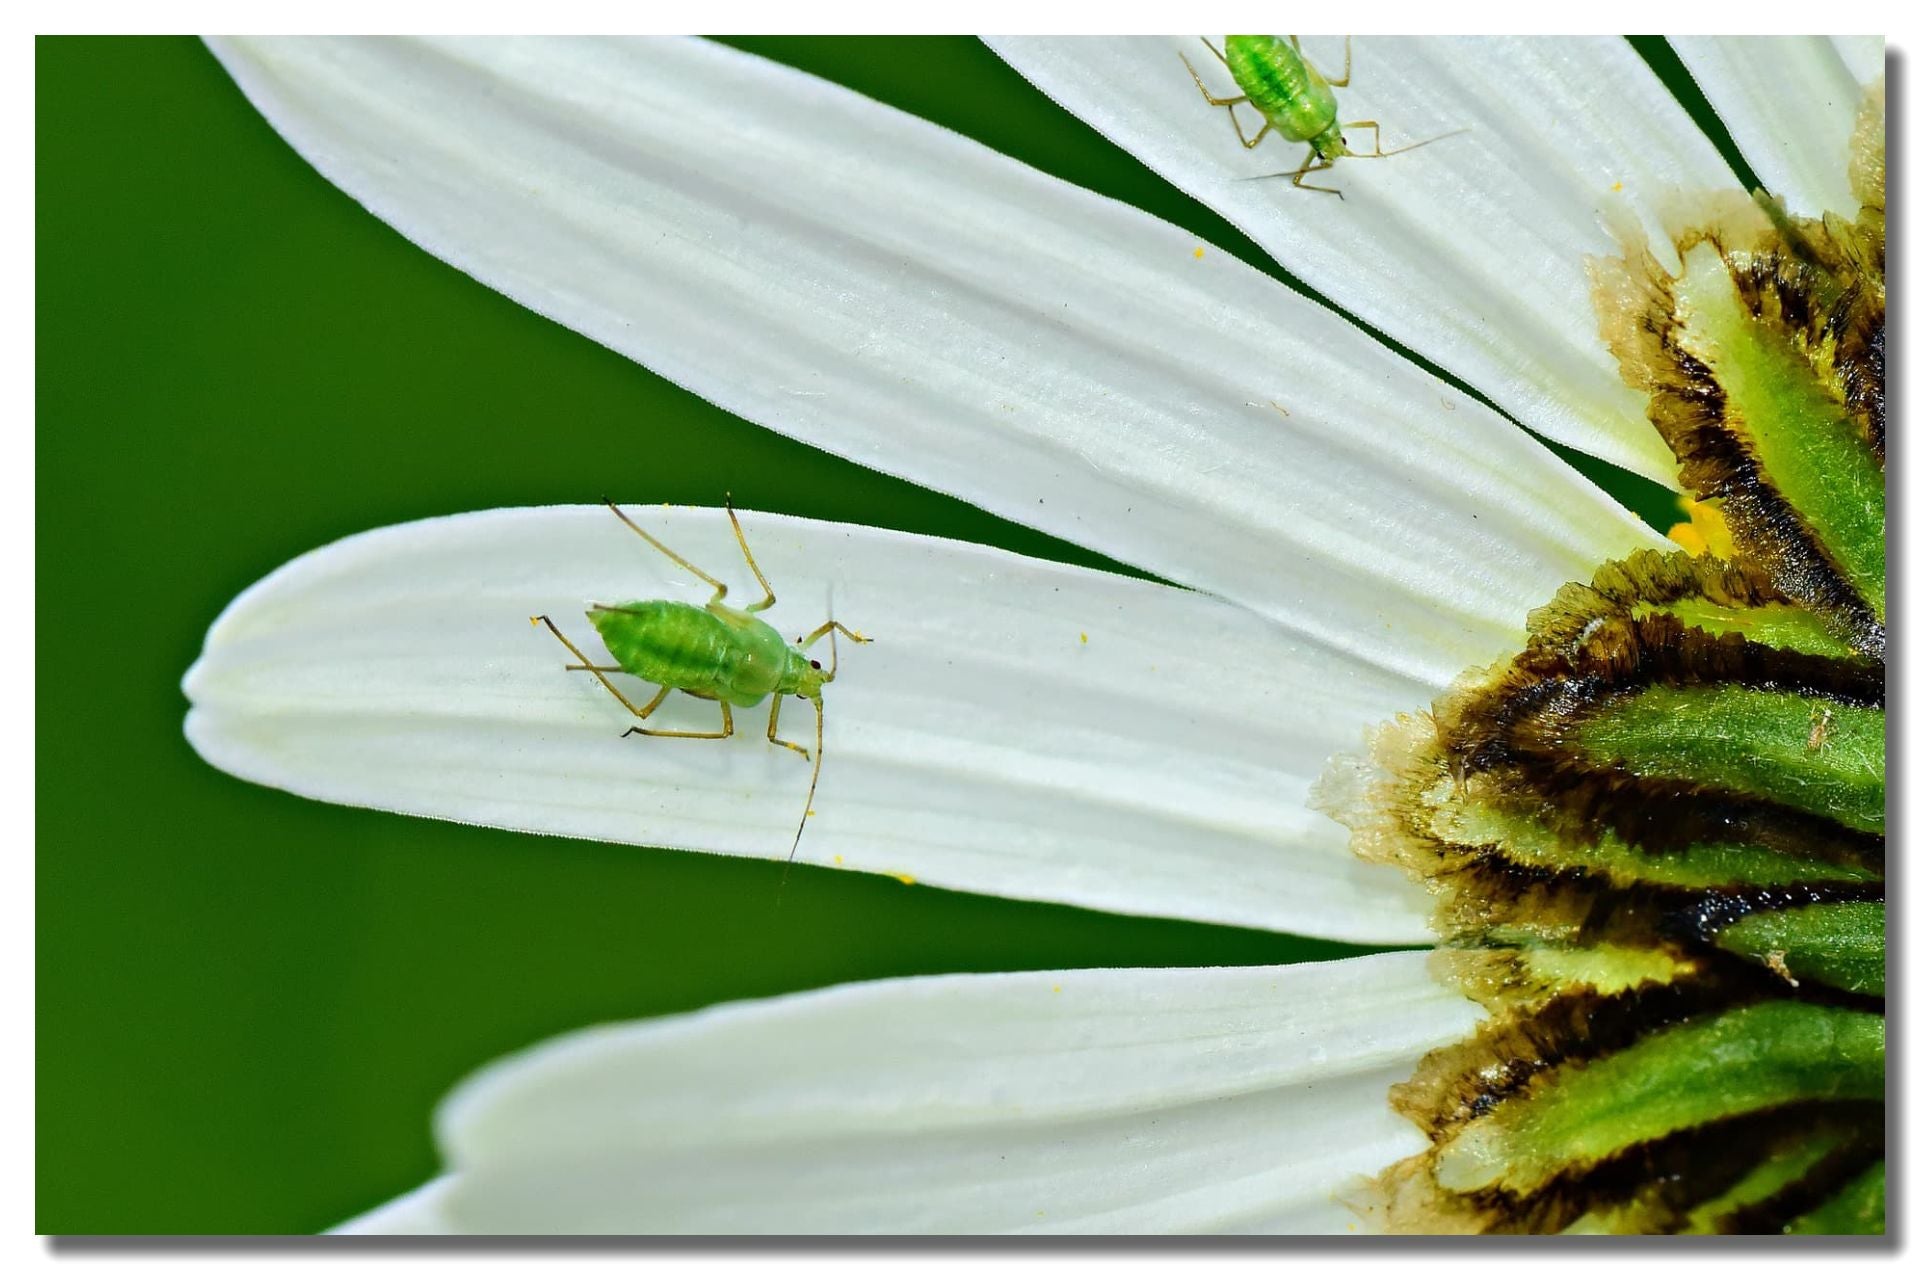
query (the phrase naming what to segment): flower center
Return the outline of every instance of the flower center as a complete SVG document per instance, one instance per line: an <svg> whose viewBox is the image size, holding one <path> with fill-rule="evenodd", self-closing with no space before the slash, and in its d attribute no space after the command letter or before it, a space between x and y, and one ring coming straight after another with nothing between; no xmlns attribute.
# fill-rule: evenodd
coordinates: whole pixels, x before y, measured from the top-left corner
<svg viewBox="0 0 1920 1270"><path fill-rule="evenodd" d="M1642 552L1569 586L1530 618L1527 647L1504 662L1462 680L1426 714L1378 730L1369 760L1330 772L1321 797L1354 830L1357 849L1419 875L1439 898L1440 968L1491 1015L1474 1038L1428 1056L1394 1102L1429 1133L1431 1148L1375 1179L1364 1199L1393 1224L1430 1230L1857 1233L1884 1228L1885 506L1884 449L1884 97L1874 89L1854 141L1855 218L1795 219L1768 198L1714 197L1691 202L1667 252L1638 240L1592 270L1603 332L1675 455L1699 511L1677 539L1699 554Z"/></svg>

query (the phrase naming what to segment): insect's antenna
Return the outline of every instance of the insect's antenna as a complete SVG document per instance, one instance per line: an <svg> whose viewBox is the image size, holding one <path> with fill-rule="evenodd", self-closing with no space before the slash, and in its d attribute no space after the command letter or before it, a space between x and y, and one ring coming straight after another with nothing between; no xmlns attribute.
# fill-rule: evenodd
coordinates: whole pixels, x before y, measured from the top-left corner
<svg viewBox="0 0 1920 1270"><path fill-rule="evenodd" d="M781 887L783 891L789 873L797 855L797 850L808 820L811 816L823 754L824 724L824 708L822 700L817 696L813 699L816 710L816 743L814 749L814 765L804 809L782 874Z"/></svg>
<svg viewBox="0 0 1920 1270"><path fill-rule="evenodd" d="M1306 173L1318 172L1327 170L1332 164L1318 163L1311 166L1296 170L1262 174L1247 177L1235 178L1235 182L1247 182L1289 178Z"/></svg>
<svg viewBox="0 0 1920 1270"><path fill-rule="evenodd" d="M1415 150L1442 140L1465 133L1470 129L1463 127L1401 147L1389 150L1381 150L1371 154L1349 154L1341 157L1353 159L1389 157Z"/></svg>

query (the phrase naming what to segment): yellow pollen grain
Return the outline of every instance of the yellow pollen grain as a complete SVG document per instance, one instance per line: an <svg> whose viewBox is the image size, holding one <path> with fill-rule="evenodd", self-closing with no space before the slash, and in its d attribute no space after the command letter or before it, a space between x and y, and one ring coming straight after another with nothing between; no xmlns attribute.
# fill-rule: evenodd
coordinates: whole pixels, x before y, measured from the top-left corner
<svg viewBox="0 0 1920 1270"><path fill-rule="evenodd" d="M1083 645L1088 644L1088 636L1086 632L1082 631L1079 634L1079 642Z"/></svg>
<svg viewBox="0 0 1920 1270"><path fill-rule="evenodd" d="M1679 508L1688 518L1669 529L1668 538L1692 556L1711 555L1731 559L1735 551L1732 535L1724 514L1713 504L1682 497Z"/></svg>
<svg viewBox="0 0 1920 1270"><path fill-rule="evenodd" d="M1622 191L1624 187L1623 182L1617 181L1611 186L1612 192L1618 193Z"/></svg>
<svg viewBox="0 0 1920 1270"><path fill-rule="evenodd" d="M837 854L833 858L833 863L837 866L845 864L843 855Z"/></svg>
<svg viewBox="0 0 1920 1270"><path fill-rule="evenodd" d="M1193 257L1197 260L1204 258L1205 252L1204 247L1196 246L1193 250Z"/></svg>
<svg viewBox="0 0 1920 1270"><path fill-rule="evenodd" d="M1708 554L1708 548L1702 535L1689 523L1680 523L1669 529L1667 537L1691 556L1699 556Z"/></svg>
<svg viewBox="0 0 1920 1270"><path fill-rule="evenodd" d="M902 884L909 886L917 884L917 879L914 875L907 873L896 873L886 874Z"/></svg>

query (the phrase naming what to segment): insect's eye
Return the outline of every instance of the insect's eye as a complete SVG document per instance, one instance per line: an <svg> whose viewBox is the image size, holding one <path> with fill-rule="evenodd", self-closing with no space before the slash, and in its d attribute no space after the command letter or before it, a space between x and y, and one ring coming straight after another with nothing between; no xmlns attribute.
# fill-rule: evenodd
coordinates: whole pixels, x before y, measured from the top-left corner
<svg viewBox="0 0 1920 1270"><path fill-rule="evenodd" d="M821 669L821 664L816 660L810 660L810 665L812 669L817 670Z"/></svg>

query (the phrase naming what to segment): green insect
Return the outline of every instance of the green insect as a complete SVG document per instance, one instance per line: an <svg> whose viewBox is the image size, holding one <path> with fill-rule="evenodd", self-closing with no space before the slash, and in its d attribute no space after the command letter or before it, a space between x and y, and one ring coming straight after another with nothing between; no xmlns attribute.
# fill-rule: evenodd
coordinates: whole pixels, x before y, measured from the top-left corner
<svg viewBox="0 0 1920 1270"><path fill-rule="evenodd" d="M1338 158L1371 159L1401 154L1465 130L1458 130L1392 150L1381 149L1380 125L1371 119L1346 123L1348 129L1372 129L1375 149L1367 154L1348 149L1331 88L1348 86L1351 75L1351 36L1347 40L1345 65L1340 79L1325 78L1301 50L1298 36L1228 35L1224 54L1207 41L1207 46L1229 71L1242 95L1218 98L1211 92L1183 53L1182 60L1207 103L1225 108L1244 148L1253 149L1272 131L1289 141L1307 143L1311 150L1297 170L1250 179L1289 177L1296 188L1345 196L1338 189L1304 183L1306 175L1330 169ZM1233 107L1250 103L1264 119L1258 131L1249 139Z"/></svg>
<svg viewBox="0 0 1920 1270"><path fill-rule="evenodd" d="M790 866L810 815L819 777L824 735L823 687L837 675L837 633L861 644L872 640L831 619L791 646L758 614L774 606L775 595L747 545L729 499L726 509L734 534L765 597L740 609L724 603L729 588L673 551L607 500L606 504L626 527L715 590L704 606L662 599L613 605L595 604L587 614L615 664L599 666L584 654L547 615L530 619L546 626L577 660L565 669L591 673L637 720L646 721L673 690L718 704L722 723L718 731L684 731L633 726L621 735L723 740L733 736L732 707L751 708L772 695L766 740L811 759L813 768L806 804L787 859ZM787 695L811 700L817 716L813 750L777 736L781 705ZM643 706L636 706L607 676L621 672L656 685L659 691ZM819 638L832 635L833 659L827 669L805 653Z"/></svg>

